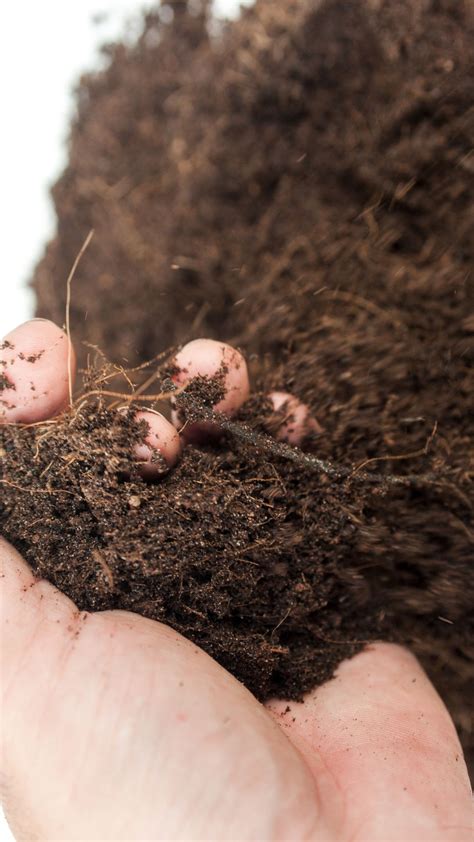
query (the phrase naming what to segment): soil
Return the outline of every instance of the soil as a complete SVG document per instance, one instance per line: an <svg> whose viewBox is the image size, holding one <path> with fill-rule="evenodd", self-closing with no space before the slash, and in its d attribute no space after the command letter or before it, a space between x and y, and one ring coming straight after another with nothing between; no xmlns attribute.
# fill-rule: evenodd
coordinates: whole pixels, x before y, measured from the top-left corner
<svg viewBox="0 0 474 842"><path fill-rule="evenodd" d="M39 316L64 322L67 274L90 228L96 232L74 279L71 323L83 367L85 392L97 376L90 368L98 346L117 365L133 367L186 340L205 335L236 343L249 358L255 395L217 446L187 449L179 467L153 486L133 475L129 454L135 425L91 398L53 426L2 430L4 485L0 514L1 529L37 568L85 608L124 607L166 621L203 646L262 698L274 693L293 698L331 675L339 660L376 637L400 640L415 649L447 702L467 749L473 738L468 699L473 679L473 403L474 309L473 280L474 9L468 0L260 0L235 23L208 27L206 3L175 2L146 17L142 36L134 46L110 46L108 68L80 80L67 169L53 189L59 228L34 276ZM271 388L290 391L309 404L324 432L293 453L268 438L268 406L263 396ZM190 414L208 411L199 389L186 397Z"/></svg>
<svg viewBox="0 0 474 842"><path fill-rule="evenodd" d="M7 427L3 432L4 464L3 529L39 573L75 599L81 610L128 609L169 624L203 647L262 699L278 694L297 699L314 684L329 678L342 657L350 656L379 631L380 614L374 607L359 618L359 607L365 600L359 572L344 560L348 542L352 544L359 507L354 507L350 486L320 477L315 494L313 471L285 459L285 448L261 435L269 416L263 400L254 397L240 423L231 424L244 438L232 436L208 449L188 447L179 466L154 485L141 480L131 457L133 444L141 435L132 418L94 404L55 423L31 428ZM188 418L202 418L202 383L180 402ZM266 451L274 445L275 455Z"/></svg>

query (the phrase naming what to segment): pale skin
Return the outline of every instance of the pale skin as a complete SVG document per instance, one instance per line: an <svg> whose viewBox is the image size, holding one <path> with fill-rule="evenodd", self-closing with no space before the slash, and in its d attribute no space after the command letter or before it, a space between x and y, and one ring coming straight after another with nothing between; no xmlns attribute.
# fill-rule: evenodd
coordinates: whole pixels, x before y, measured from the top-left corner
<svg viewBox="0 0 474 842"><path fill-rule="evenodd" d="M0 539L1 585L1 714L2 764L0 781L5 811L17 840L261 840L341 842L466 842L472 838L472 806L468 776L450 715L414 657L402 648L379 642L340 666L334 679L307 695L304 704L276 700L262 707L244 687L196 646L165 626L121 610L87 615L47 582L37 580L17 551ZM3 407L3 423L45 419L59 412L68 401L67 338L49 322L31 322L9 335L13 353L1 372L15 388L7 390L10 408ZM150 420L151 448L160 447L171 471L182 450L173 428L158 420L156 429ZM20 353L27 357L34 342L50 350L33 364L10 362ZM237 377L239 366L231 386L245 399L248 385ZM27 396L33 382L41 393L42 408ZM211 356L223 353L221 342L205 346ZM21 402L21 419L14 419L14 391ZM147 459L146 449L136 458Z"/></svg>

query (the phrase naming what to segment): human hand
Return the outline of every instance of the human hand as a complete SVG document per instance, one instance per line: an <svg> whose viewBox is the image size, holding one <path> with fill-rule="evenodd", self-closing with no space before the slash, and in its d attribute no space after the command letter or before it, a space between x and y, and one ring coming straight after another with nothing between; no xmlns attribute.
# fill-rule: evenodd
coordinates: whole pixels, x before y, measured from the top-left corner
<svg viewBox="0 0 474 842"><path fill-rule="evenodd" d="M20 556L5 541L0 543L2 590L2 787L6 814L18 839L65 840L330 840L462 842L471 838L470 790L461 751L450 716L415 659L400 647L378 643L340 666L334 679L306 696L304 704L276 701L262 707L235 679L197 647L166 626L120 610L86 615L50 584L37 580ZM67 339L56 336L48 353L36 362L32 378L43 398L23 405L23 422L54 414L67 402ZM31 354L31 336L41 334L42 346L54 326L37 323L21 328L25 351Z"/></svg>

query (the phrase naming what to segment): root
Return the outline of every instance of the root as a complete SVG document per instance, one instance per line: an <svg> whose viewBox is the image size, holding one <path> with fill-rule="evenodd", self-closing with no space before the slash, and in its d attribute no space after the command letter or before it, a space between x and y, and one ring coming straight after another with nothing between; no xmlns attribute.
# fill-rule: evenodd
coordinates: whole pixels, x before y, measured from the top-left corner
<svg viewBox="0 0 474 842"><path fill-rule="evenodd" d="M364 461L353 471L352 476L358 474L360 470L368 465L384 461L400 461L425 456L428 454L430 446L437 432L438 423L436 420L432 431L424 447L416 451L405 454L396 455L390 454L383 456L371 458Z"/></svg>

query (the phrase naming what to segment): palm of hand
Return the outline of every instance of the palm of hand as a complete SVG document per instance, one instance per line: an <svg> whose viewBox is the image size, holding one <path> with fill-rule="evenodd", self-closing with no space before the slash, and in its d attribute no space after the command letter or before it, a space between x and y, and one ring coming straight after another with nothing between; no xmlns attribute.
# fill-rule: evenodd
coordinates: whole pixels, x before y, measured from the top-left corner
<svg viewBox="0 0 474 842"><path fill-rule="evenodd" d="M174 839L197 840L346 840L460 840L469 837L466 782L461 774L455 733L446 711L413 657L402 650L382 643L342 665L338 676L284 716L284 702L265 709L234 679L203 652L168 628L125 611L85 615L49 584L36 581L22 559L7 544L2 544L4 610L4 770L6 809L18 838L124 840ZM427 723L420 728L420 715Z"/></svg>

